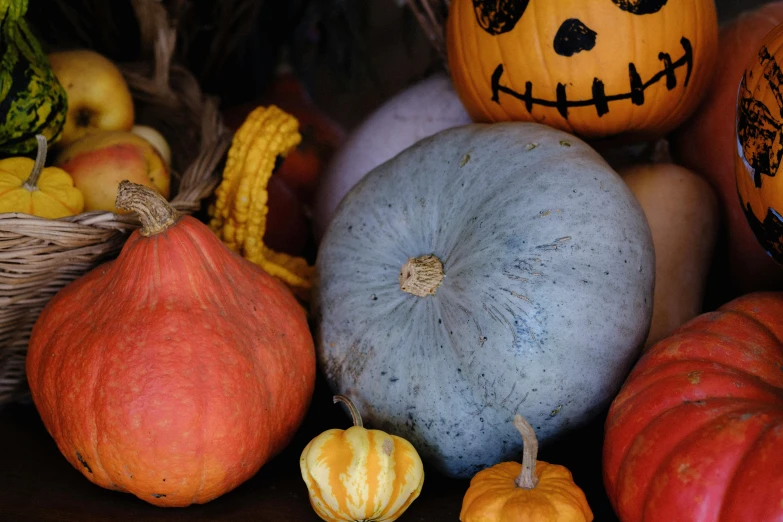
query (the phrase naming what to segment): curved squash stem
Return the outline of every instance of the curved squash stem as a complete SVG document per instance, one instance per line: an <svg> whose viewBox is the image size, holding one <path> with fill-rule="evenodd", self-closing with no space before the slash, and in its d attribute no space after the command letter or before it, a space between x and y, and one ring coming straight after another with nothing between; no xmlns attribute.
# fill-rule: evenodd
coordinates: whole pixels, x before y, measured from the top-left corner
<svg viewBox="0 0 783 522"><path fill-rule="evenodd" d="M115 202L117 208L136 212L142 224L141 235L146 236L154 235L164 231L174 224L178 217L178 213L159 193L152 189L123 179L119 185L118 192Z"/></svg>
<svg viewBox="0 0 783 522"><path fill-rule="evenodd" d="M45 164L47 153L47 141L44 135L39 134L35 136L38 143L38 149L34 165L31 173L22 186L29 191L33 191L38 190L37 184Z"/></svg>
<svg viewBox="0 0 783 522"><path fill-rule="evenodd" d="M524 446L523 449L522 468L520 473L514 483L519 487L527 489L534 489L537 485L539 480L536 474L536 461L538 450L538 442L533 427L520 415L515 415L514 420L514 424L522 437Z"/></svg>
<svg viewBox="0 0 783 522"><path fill-rule="evenodd" d="M335 395L333 398L333 403L343 402L348 408L352 418L354 426L363 427L363 422L360 414L358 410L349 398L345 396L341 395Z"/></svg>

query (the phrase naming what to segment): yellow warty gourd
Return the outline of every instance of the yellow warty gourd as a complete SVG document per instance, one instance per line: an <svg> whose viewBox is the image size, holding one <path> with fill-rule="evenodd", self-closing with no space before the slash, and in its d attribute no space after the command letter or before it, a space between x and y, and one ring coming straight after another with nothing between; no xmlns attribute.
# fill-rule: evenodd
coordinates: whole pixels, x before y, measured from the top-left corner
<svg viewBox="0 0 783 522"><path fill-rule="evenodd" d="M344 402L350 410L355 425L346 430L334 429L328 430L314 438L304 449L300 458L301 473L309 491L311 505L319 516L327 522L388 522L396 520L420 494L424 479L423 464L415 448L406 439L377 430L368 430L363 427L360 415L349 399L339 395L334 398L335 402Z"/></svg>
<svg viewBox="0 0 783 522"><path fill-rule="evenodd" d="M47 149L46 138L42 135L37 135L39 150L35 161L25 157L14 157L0 160L0 213L18 212L53 219L76 215L82 212L84 207L83 195L74 185L71 176L63 170L55 167L44 168Z"/></svg>
<svg viewBox="0 0 783 522"><path fill-rule="evenodd" d="M302 141L298 129L298 121L292 116L275 106L255 108L234 135L221 182L215 192L216 200L209 210L211 228L229 248L294 288L309 290L313 270L304 259L273 251L263 244L268 208L267 184L272 175L278 157L284 157Z"/></svg>

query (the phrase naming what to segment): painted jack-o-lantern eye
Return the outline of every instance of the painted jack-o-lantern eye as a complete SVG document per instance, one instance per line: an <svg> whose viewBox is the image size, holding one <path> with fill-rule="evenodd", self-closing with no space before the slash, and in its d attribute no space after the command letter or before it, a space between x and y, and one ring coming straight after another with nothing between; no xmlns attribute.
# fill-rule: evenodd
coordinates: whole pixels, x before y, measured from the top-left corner
<svg viewBox="0 0 783 522"><path fill-rule="evenodd" d="M580 20L571 18L564 21L555 35L553 47L556 53L562 56L571 56L582 51L588 51L594 48L596 41L597 33L589 28Z"/></svg>
<svg viewBox="0 0 783 522"><path fill-rule="evenodd" d="M658 12L669 0L612 0L612 2L625 11L638 15L650 14Z"/></svg>
<svg viewBox="0 0 783 522"><path fill-rule="evenodd" d="M475 13L476 19L481 28L489 34L494 35L506 33L513 29L522 16L530 0L472 0Z"/></svg>
<svg viewBox="0 0 783 522"><path fill-rule="evenodd" d="M768 254L778 262L783 264L783 174L780 170L783 160L783 66L783 53L779 50L783 44L783 25L780 25L765 37L758 52L748 65L740 83L736 123L736 137L735 172L739 199L748 222L757 239Z"/></svg>
<svg viewBox="0 0 783 522"><path fill-rule="evenodd" d="M713 0L451 0L446 34L449 66L457 93L474 121L537 121L589 138L605 137L624 134L627 140L656 138L672 130L694 111L711 77L717 50L717 17Z"/></svg>

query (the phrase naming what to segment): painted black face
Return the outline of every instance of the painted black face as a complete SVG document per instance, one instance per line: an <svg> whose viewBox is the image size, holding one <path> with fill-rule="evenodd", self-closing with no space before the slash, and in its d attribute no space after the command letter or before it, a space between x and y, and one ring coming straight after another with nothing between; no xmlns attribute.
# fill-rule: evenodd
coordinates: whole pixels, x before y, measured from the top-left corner
<svg viewBox="0 0 783 522"><path fill-rule="evenodd" d="M507 86L501 84L504 68L502 63L495 68L491 78L492 101L500 104L500 93L505 94L524 102L527 111L531 112L534 105L556 108L562 117L568 119L569 108L582 107L595 107L596 114L600 117L608 113L610 102L620 100L630 100L633 105L642 106L645 102L645 93L646 89L664 79L667 90L672 91L677 85L676 70L681 67L686 67L686 75L683 83L687 88L693 67L693 50L690 41L682 36L680 43L683 49L683 55L674 62L668 53L659 52L658 58L661 62L661 70L645 81L638 72L634 63L628 63L629 88L626 92L613 94L606 94L604 82L595 77L592 84L592 99L568 99L565 84L559 82L556 88L555 99L537 97L533 95L533 85L531 81L526 82L524 93L518 92Z"/></svg>
<svg viewBox="0 0 783 522"><path fill-rule="evenodd" d="M555 36L553 48L558 55L569 57L581 51L589 51L595 46L597 33L589 28L579 20L573 18L565 21L560 27Z"/></svg>
<svg viewBox="0 0 783 522"><path fill-rule="evenodd" d="M594 78L592 86L592 99L568 100L566 85L559 83L555 92L556 99L534 97L532 82L526 82L525 92L521 93L501 84L504 68L502 63L495 68L491 78L492 101L500 104L500 93L505 94L524 102L529 113L535 105L556 108L563 118L568 118L569 108L594 106L599 117L609 112L609 102L628 99L635 105L643 105L647 88L665 79L667 90L673 90L677 84L676 69L686 67L684 86L688 85L693 66L693 51L689 40L683 36L680 41L684 54L674 62L668 53L660 52L658 58L662 64L662 69L645 81L639 74L634 63L628 63L629 87L627 92L616 94L606 94L604 83L598 78ZM523 16L530 0L472 0L477 23L488 34L495 36L511 31ZM570 18L563 22L556 33L553 43L553 49L560 56L570 57L578 53L593 50L600 35L577 18ZM667 4L668 0L611 0L619 9L633 15L646 15L658 12Z"/></svg>
<svg viewBox="0 0 783 522"><path fill-rule="evenodd" d="M530 0L472 0L476 19L484 31L491 35L499 35L511 31L524 14ZM657 13L669 0L611 0L614 4L624 11L637 15ZM571 18L584 27L581 21ZM564 23L560 30L567 30ZM593 34L593 46L595 39Z"/></svg>
<svg viewBox="0 0 783 522"><path fill-rule="evenodd" d="M530 0L473 0L473 6L477 21L482 28L488 33L492 35L498 35L511 31L524 13Z"/></svg>
<svg viewBox="0 0 783 522"><path fill-rule="evenodd" d="M737 126L738 138L746 160L753 170L754 186L760 188L762 184L763 176L774 177L779 169L783 155L783 147L781 147L783 128L783 94L780 89L783 84L783 74L775 59L764 45L759 52L758 60L764 71L764 75L774 95L780 110L777 116L770 112L766 105L755 100L752 94L747 88L744 75L740 87L741 97L739 102Z"/></svg>
<svg viewBox="0 0 783 522"><path fill-rule="evenodd" d="M623 10L636 15L642 15L656 13L666 4L668 0L612 0L612 2Z"/></svg>

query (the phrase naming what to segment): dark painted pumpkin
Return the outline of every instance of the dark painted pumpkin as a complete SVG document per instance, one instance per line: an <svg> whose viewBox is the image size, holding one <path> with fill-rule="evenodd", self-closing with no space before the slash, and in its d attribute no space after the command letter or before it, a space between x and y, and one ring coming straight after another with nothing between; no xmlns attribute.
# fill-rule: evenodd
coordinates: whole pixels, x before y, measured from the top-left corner
<svg viewBox="0 0 783 522"><path fill-rule="evenodd" d="M737 103L735 163L736 183L742 209L751 229L764 250L779 263L783 262L783 175L778 176L783 155L783 75L779 62L783 64L783 23L771 31L760 43L757 51L750 57L740 83Z"/></svg>

